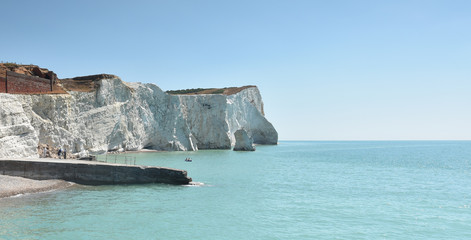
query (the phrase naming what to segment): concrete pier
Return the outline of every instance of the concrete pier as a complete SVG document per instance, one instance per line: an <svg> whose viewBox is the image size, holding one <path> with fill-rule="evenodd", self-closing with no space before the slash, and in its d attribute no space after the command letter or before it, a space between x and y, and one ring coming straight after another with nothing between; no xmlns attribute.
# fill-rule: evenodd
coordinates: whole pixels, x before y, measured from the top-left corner
<svg viewBox="0 0 471 240"><path fill-rule="evenodd" d="M161 183L174 184L182 185L191 182L191 178L187 177L187 172L183 170L159 167L116 164L78 160L48 159L40 158L42 159L0 159L0 174L12 176L17 176L37 180L56 179L60 179L81 184L92 185L119 184Z"/></svg>

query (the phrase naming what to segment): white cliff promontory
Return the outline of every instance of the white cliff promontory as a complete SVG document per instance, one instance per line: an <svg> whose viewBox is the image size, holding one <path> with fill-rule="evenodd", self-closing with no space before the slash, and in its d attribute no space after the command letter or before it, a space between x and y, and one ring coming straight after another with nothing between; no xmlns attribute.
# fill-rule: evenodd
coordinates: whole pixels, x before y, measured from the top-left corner
<svg viewBox="0 0 471 240"><path fill-rule="evenodd" d="M169 95L153 84L125 83L115 76L96 81L97 89L90 92L70 91L66 94L16 95L0 94L0 147L0 156L37 156L37 145L46 144L52 148L65 147L70 152L82 156L90 153L95 154L111 151L150 149L187 151L202 149L229 149L235 145L234 133L239 129L244 129L253 142L259 144L277 144L278 136L272 124L265 119L263 112L263 104L257 87L251 87L231 95L214 94L206 95ZM24 146L18 149L18 145Z"/></svg>

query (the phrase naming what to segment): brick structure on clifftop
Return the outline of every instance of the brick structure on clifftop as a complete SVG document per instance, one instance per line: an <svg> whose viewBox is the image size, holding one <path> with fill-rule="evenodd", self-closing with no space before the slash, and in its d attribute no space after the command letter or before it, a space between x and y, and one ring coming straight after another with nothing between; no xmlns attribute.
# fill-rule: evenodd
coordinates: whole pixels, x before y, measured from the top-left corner
<svg viewBox="0 0 471 240"><path fill-rule="evenodd" d="M36 77L38 76L30 76L9 71L6 70L5 77L0 77L0 92L7 93L16 93L20 94L25 93L48 93L52 92L55 82L54 75L52 75L51 79Z"/></svg>
<svg viewBox="0 0 471 240"><path fill-rule="evenodd" d="M38 66L32 65L21 65L5 63L0 63L0 93L25 94L35 94L58 93L65 93L57 84L58 79L55 73L46 69L39 68Z"/></svg>

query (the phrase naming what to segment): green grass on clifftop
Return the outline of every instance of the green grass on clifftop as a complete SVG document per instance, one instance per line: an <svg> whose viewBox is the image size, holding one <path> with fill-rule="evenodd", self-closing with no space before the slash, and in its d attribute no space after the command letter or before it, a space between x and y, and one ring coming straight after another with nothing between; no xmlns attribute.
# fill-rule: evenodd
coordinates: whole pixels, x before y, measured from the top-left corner
<svg viewBox="0 0 471 240"><path fill-rule="evenodd" d="M251 86L236 87L216 88L198 88L192 89L174 90L170 90L165 92L172 95L187 95L208 94L222 94L229 95L237 93L247 88L254 87L256 86L249 85Z"/></svg>

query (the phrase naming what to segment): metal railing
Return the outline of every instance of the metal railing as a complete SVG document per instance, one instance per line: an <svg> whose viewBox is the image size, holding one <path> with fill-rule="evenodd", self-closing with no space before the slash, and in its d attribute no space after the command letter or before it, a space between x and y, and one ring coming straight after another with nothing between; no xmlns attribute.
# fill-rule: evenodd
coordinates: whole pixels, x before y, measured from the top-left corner
<svg viewBox="0 0 471 240"><path fill-rule="evenodd" d="M136 157L134 156L128 156L112 155L106 154L104 159L98 159L96 160L100 162L113 163L129 165L136 165Z"/></svg>

